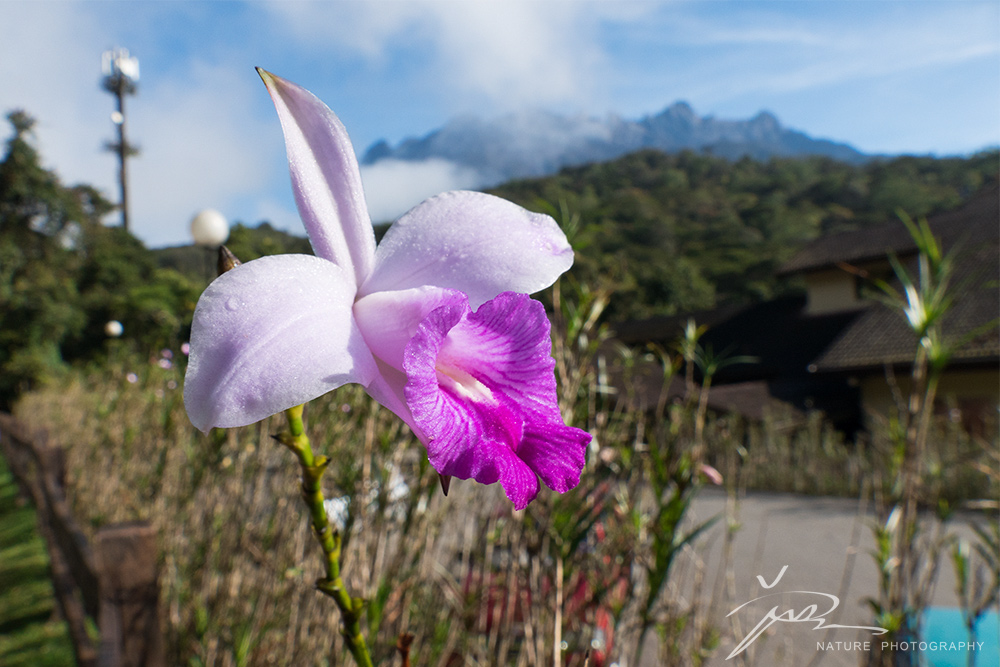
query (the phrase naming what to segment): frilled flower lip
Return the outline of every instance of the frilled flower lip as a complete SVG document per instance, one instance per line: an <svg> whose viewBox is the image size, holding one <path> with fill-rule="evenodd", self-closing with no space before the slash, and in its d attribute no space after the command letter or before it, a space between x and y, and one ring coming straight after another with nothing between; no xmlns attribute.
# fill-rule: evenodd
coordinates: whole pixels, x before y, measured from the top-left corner
<svg viewBox="0 0 1000 667"><path fill-rule="evenodd" d="M438 308L425 317L405 349L403 366L408 377L404 392L413 420L423 434L430 461L438 473L488 484L499 481L517 510L524 508L538 493L538 476L548 486L562 493L578 484L590 434L564 425L559 409L551 355L550 326L542 305L523 294L504 292L472 312L464 295Z"/></svg>
<svg viewBox="0 0 1000 667"><path fill-rule="evenodd" d="M449 404L485 432L508 429L487 442L508 443L505 454L498 445L481 451L498 457L496 464L484 460L470 439L471 456L454 455L457 440L447 441L420 385L425 369L412 364L439 338L437 365L453 358L465 365L464 346L488 353L487 339L518 353L531 349L537 354L548 341L548 325L541 306L524 295L550 286L573 262L573 251L555 221L488 194L462 191L449 192L424 201L395 222L377 248L354 151L344 126L329 108L304 88L258 69L275 105L284 132L294 197L316 256L282 255L250 261L224 274L205 290L194 313L184 401L193 425L203 430L249 424L308 401L347 383L357 383L411 426L443 474L499 480L517 506L525 505L537 490L536 472L552 488L562 491L577 483L588 435L563 425L555 406L552 361L546 350L530 367L547 378L525 377L523 388L510 387L510 372L498 358L482 369L461 368L468 373L438 378L453 389L476 377L485 389L463 405ZM488 405L479 400L488 394L497 400Z"/></svg>

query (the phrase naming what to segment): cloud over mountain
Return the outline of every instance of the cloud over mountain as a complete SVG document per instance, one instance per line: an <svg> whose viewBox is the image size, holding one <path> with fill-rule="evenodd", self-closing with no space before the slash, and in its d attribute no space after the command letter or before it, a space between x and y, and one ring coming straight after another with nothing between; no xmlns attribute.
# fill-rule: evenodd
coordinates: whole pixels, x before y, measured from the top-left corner
<svg viewBox="0 0 1000 667"><path fill-rule="evenodd" d="M705 151L727 158L822 155L853 164L868 158L847 144L813 138L801 132L784 127L772 113L762 112L748 120L722 120L709 116L698 116L688 103L678 102L658 113L633 122L612 114L602 119L583 116L566 116L539 110L511 113L492 120L470 115L456 118L437 130L418 138L407 138L394 147L383 140L370 146L361 159L368 190L385 192L372 198L400 203L408 192L422 191L434 183L439 189L488 187L512 179L550 175L563 167L610 160L633 151L651 148L673 153L683 150ZM408 205L380 206L379 213L393 218L418 200L411 200ZM392 176L387 182L379 176Z"/></svg>

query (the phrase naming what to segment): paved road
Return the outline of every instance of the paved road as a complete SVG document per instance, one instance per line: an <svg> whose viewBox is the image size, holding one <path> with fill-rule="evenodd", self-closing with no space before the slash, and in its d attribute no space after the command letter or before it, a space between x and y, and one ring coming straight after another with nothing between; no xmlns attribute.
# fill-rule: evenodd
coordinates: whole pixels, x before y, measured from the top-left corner
<svg viewBox="0 0 1000 667"><path fill-rule="evenodd" d="M857 666L865 656L856 642L881 641L869 631L853 629L816 629L813 623L774 623L741 654L727 661L726 657L772 608L801 610L810 604L820 604L818 615L832 603L818 592L838 597L840 606L827 616L827 624L870 626L873 618L863 599L877 594L877 570L870 553L874 545L870 527L875 517L855 500L754 493L740 500L734 511L741 528L735 533L727 566L724 556L725 520L721 520L706 534L697 553L704 563L704 594L716 603L715 622L724 628L722 644L709 665L717 666L754 665L777 665L837 667ZM945 553L931 597L933 606L957 606L950 558ZM726 512L727 498L721 491L705 489L692 505L691 516L698 521ZM688 562L679 565L678 575L689 581L696 581L696 569ZM957 520L947 528L965 537L971 534L963 520ZM749 605L727 618L727 613L758 597L777 593L782 593ZM643 659L644 666L657 664ZM769 588L757 580L760 575ZM792 590L812 592L791 594Z"/></svg>

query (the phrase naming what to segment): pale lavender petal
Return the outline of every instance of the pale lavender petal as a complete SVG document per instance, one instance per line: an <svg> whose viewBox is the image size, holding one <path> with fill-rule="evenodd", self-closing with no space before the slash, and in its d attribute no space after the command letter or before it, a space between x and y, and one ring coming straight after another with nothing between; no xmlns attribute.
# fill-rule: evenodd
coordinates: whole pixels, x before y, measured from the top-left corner
<svg viewBox="0 0 1000 667"><path fill-rule="evenodd" d="M457 290L426 286L412 289L389 292L378 292L361 298L354 304L354 315L360 330L374 355L397 370L403 370L403 351L416 332L419 324L431 312L442 305L460 305L467 302L465 295Z"/></svg>
<svg viewBox="0 0 1000 667"><path fill-rule="evenodd" d="M184 393L186 409L193 424L201 430L249 424L312 399L348 382L370 384L378 370L351 315L355 286L352 278L328 260L304 255L280 255L253 260L222 275L207 288L200 299L194 315Z"/></svg>
<svg viewBox="0 0 1000 667"><path fill-rule="evenodd" d="M573 264L573 253L565 236L551 217L530 212L510 202L487 194L471 192L449 192L423 202L395 222L377 248L373 272L360 289L361 296L383 291L405 290L426 285L461 290L469 296L471 307L476 308L505 290L530 294L549 286Z"/></svg>
<svg viewBox="0 0 1000 667"><path fill-rule="evenodd" d="M407 379L404 373L375 358L375 362L379 372L366 387L366 392L380 404L391 411L407 424L421 441L425 439L422 431L416 424L405 399L404 391Z"/></svg>
<svg viewBox="0 0 1000 667"><path fill-rule="evenodd" d="M462 292L430 287L424 287L400 292L381 292L361 298L354 304L354 317L361 332L374 356L379 369L378 375L366 388L369 395L408 424L419 439L424 440L423 432L415 422L405 399L404 391L406 376L403 371L403 353L406 346L415 334L420 323L430 312L444 305L463 305L468 301Z"/></svg>
<svg viewBox="0 0 1000 667"><path fill-rule="evenodd" d="M503 293L472 314L464 304L440 307L425 318L403 355L407 381L404 393L415 423L422 430L431 463L439 473L489 484L499 480L516 508L523 508L538 493L537 474L552 488L562 493L578 483L590 434L563 424L557 404L548 322L541 304L521 294Z"/></svg>
<svg viewBox="0 0 1000 667"><path fill-rule="evenodd" d="M364 196L358 163L348 134L337 116L321 101L308 91L293 83L262 70L258 69L276 107L284 134L295 199L302 219L316 255L335 262L353 277L355 285L360 285L368 276L372 268L375 249L375 239Z"/></svg>

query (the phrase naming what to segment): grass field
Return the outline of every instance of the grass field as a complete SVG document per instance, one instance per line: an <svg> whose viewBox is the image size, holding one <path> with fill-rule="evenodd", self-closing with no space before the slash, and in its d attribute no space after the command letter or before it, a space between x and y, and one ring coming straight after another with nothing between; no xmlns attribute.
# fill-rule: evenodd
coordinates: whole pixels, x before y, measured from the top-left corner
<svg viewBox="0 0 1000 667"><path fill-rule="evenodd" d="M65 624L57 612L48 570L48 560L44 543L37 531L34 508L19 498L17 486L4 458L0 455L0 665L7 667L61 667L75 663Z"/></svg>

